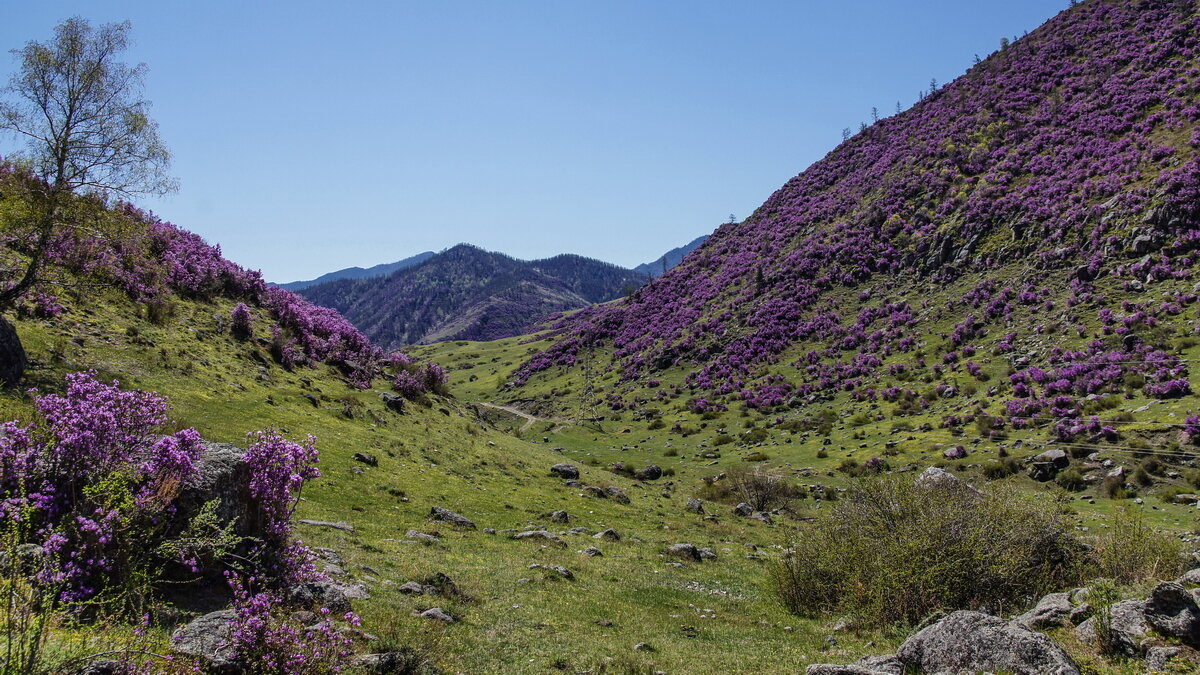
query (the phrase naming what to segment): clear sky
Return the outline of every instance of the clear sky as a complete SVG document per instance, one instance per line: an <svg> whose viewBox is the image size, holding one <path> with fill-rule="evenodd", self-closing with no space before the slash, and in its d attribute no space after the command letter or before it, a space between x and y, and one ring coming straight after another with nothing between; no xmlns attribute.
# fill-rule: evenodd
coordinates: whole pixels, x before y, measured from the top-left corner
<svg viewBox="0 0 1200 675"><path fill-rule="evenodd" d="M146 92L182 185L178 194L138 203L222 246L226 256L279 282L312 277L335 269L384 263L465 241L527 259L571 251L632 267L713 229L732 214L743 219L781 185L841 142L841 130L869 120L872 105L885 115L910 106L933 77L944 84L998 47L1001 37L1021 36L1067 6L1067 0L813 2L797 0L409 0L328 2L43 0L9 4L0 20L0 49L51 38L53 26L74 14L100 23L130 19L135 43L128 60L149 64ZM0 57L0 81L6 82L17 62ZM12 149L12 138L0 138L0 155Z"/></svg>

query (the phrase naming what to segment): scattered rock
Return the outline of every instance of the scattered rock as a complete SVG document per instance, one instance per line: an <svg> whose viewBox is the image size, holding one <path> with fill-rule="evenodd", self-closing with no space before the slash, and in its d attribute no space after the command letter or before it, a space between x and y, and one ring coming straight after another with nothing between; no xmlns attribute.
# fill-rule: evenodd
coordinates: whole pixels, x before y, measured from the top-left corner
<svg viewBox="0 0 1200 675"><path fill-rule="evenodd" d="M717 554L710 548L702 547L698 548L698 552L702 560L717 560Z"/></svg>
<svg viewBox="0 0 1200 675"><path fill-rule="evenodd" d="M415 651L407 650L390 652L356 656L353 662L354 666L372 675L393 675L399 673L411 673L417 675L434 675L439 671L431 666Z"/></svg>
<svg viewBox="0 0 1200 675"><path fill-rule="evenodd" d="M570 516L568 512L564 510L558 510L550 513L550 521L557 523L566 523L570 521Z"/></svg>
<svg viewBox="0 0 1200 675"><path fill-rule="evenodd" d="M704 514L704 501L697 498L689 498L685 508L687 511L699 514Z"/></svg>
<svg viewBox="0 0 1200 675"><path fill-rule="evenodd" d="M241 673L242 667L236 660L236 650L232 642L233 622L238 616L232 608L209 613L197 618L175 631L172 637L172 647L175 652L200 660L206 664L208 671L216 673Z"/></svg>
<svg viewBox="0 0 1200 675"><path fill-rule="evenodd" d="M580 476L580 472L578 467L570 463L559 463L550 468L550 474L566 480L577 480Z"/></svg>
<svg viewBox="0 0 1200 675"><path fill-rule="evenodd" d="M603 489L604 491L609 497L622 504L630 504L630 499L624 490L615 486L608 486Z"/></svg>
<svg viewBox="0 0 1200 675"><path fill-rule="evenodd" d="M677 543L667 547L666 554L672 556L683 558L697 562L701 561L701 555L699 549L695 546L689 543Z"/></svg>
<svg viewBox="0 0 1200 675"><path fill-rule="evenodd" d="M663 470L655 464L648 464L636 473L635 476L638 480L649 481L659 480L663 475Z"/></svg>
<svg viewBox="0 0 1200 675"><path fill-rule="evenodd" d="M574 574L568 569L560 565L546 564L530 564L527 569L536 569L545 571L553 574L565 579L572 580L574 579Z"/></svg>
<svg viewBox="0 0 1200 675"><path fill-rule="evenodd" d="M408 595L434 595L439 593L435 587L425 585L415 581L410 581L396 588L397 592Z"/></svg>
<svg viewBox="0 0 1200 675"><path fill-rule="evenodd" d="M588 547L580 553L585 557L591 558L594 557L603 557L601 550L595 547Z"/></svg>
<svg viewBox="0 0 1200 675"><path fill-rule="evenodd" d="M771 524L773 522L771 516L767 512L757 511L752 513L750 517L752 520L756 520L767 524Z"/></svg>
<svg viewBox="0 0 1200 675"><path fill-rule="evenodd" d="M378 459L373 454L365 452L355 452L352 457L353 460L367 465L373 467L378 466Z"/></svg>
<svg viewBox="0 0 1200 675"><path fill-rule="evenodd" d="M594 538L609 541L620 541L621 535L614 529L609 528L599 532L592 537Z"/></svg>
<svg viewBox="0 0 1200 675"><path fill-rule="evenodd" d="M405 400L401 396L387 392L383 392L380 397L386 408L396 413L401 414L405 413Z"/></svg>
<svg viewBox="0 0 1200 675"><path fill-rule="evenodd" d="M733 512L736 515L744 517L749 517L754 513L754 509L750 505L743 502L738 504L734 507Z"/></svg>
<svg viewBox="0 0 1200 675"><path fill-rule="evenodd" d="M432 506L430 513L430 517L435 520L446 522L462 527L476 529L476 524L466 517L440 506Z"/></svg>
<svg viewBox="0 0 1200 675"><path fill-rule="evenodd" d="M515 540L540 540L565 548L567 544L560 538L554 534L544 530L532 530L530 531L520 532L512 535L511 538Z"/></svg>
<svg viewBox="0 0 1200 675"><path fill-rule="evenodd" d="M1016 623L974 611L956 611L934 624L923 629L906 640L896 653L897 659L907 667L927 673L952 673L1002 670L1023 673L1078 675L1079 668L1067 653L1049 637Z"/></svg>
<svg viewBox="0 0 1200 675"><path fill-rule="evenodd" d="M442 609L436 607L420 612L416 612L415 615L430 620L448 623L455 623L457 620L451 615Z"/></svg>
<svg viewBox="0 0 1200 675"><path fill-rule="evenodd" d="M406 532L405 538L427 544L439 543L440 539L439 537L426 533L411 529Z"/></svg>
<svg viewBox="0 0 1200 675"><path fill-rule="evenodd" d="M1200 585L1200 568L1196 568L1188 571L1175 581L1181 585L1190 586Z"/></svg>

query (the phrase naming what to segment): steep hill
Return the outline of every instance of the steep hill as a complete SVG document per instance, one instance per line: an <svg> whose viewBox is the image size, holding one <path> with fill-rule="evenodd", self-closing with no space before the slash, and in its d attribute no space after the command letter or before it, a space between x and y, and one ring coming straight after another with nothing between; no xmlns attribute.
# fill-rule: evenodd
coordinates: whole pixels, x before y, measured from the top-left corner
<svg viewBox="0 0 1200 675"><path fill-rule="evenodd" d="M633 269L652 278L659 276L678 265L689 253L698 248L708 239L710 235L703 235L686 244L668 251L656 260L638 265Z"/></svg>
<svg viewBox="0 0 1200 675"><path fill-rule="evenodd" d="M368 268L352 267L323 274L314 279L290 282L278 284L279 287L292 291L296 291L316 285L328 282L344 279L362 279L386 276L390 273L416 265L436 255L431 251L426 251L399 261L377 265Z"/></svg>
<svg viewBox="0 0 1200 675"><path fill-rule="evenodd" d="M574 255L562 255L543 260L523 261L463 244L444 251L418 265L378 279L342 280L302 289L301 294L316 304L337 309L377 343L391 347L442 340L465 339L490 340L528 332L541 320L552 314L611 300L644 283L645 276L607 263Z"/></svg>
<svg viewBox="0 0 1200 675"><path fill-rule="evenodd" d="M518 386L537 372L578 362L582 349L612 346L610 367L629 386L677 366L689 373L681 390L703 399L699 407L744 404L761 409L794 406L847 391L871 397L886 368L913 368L937 381L987 349L997 365L1042 334L1069 330L1071 337L1013 362L1053 371L1083 395L1095 392L1128 374L1147 379L1147 393L1175 390L1187 366L1163 351L1170 343L1151 328L1162 321L1180 325L1191 295L1200 210L1200 60L1200 23L1193 2L1097 0L1068 9L1023 39L1007 46L901 114L875 123L783 186L745 221L723 226L682 264L633 295L632 302L600 308L560 327L566 334L514 375ZM1029 399L1047 410L1056 387L1018 388L1000 400ZM1084 383L1102 360L1122 363L1098 382ZM950 285L957 294L934 301L933 291ZM1116 292L1100 293L1098 280L1114 280Z"/></svg>

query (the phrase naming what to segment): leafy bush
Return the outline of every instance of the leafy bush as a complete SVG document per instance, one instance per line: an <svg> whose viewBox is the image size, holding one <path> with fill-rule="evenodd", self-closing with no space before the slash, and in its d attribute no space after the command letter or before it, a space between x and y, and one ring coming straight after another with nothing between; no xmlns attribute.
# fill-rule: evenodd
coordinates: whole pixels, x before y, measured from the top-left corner
<svg viewBox="0 0 1200 675"><path fill-rule="evenodd" d="M858 481L829 512L812 525L798 531L787 555L770 568L770 580L777 597L791 612L810 616L825 612L849 613L872 625L918 621L934 610L987 607L994 611L1011 611L1048 591L1079 579L1084 550L1068 533L1068 526L1055 510L1013 491L992 489L981 493L955 482L916 484L912 478L880 477Z"/></svg>
<svg viewBox="0 0 1200 675"><path fill-rule="evenodd" d="M1182 571L1186 561L1183 545L1177 538L1167 533L1156 532L1149 527L1138 510L1123 508L1115 512L1108 529L1094 539L1097 575L1124 584L1131 584L1146 580L1173 578Z"/></svg>

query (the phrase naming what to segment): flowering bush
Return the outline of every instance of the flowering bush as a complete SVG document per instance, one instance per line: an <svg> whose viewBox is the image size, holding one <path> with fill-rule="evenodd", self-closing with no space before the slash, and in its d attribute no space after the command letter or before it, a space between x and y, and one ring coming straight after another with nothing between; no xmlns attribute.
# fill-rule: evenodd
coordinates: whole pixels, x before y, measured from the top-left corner
<svg viewBox="0 0 1200 675"><path fill-rule="evenodd" d="M252 334L252 326L253 318L248 307L243 303L239 303L231 310L230 319L230 328L231 334L235 339L243 341L248 340Z"/></svg>

